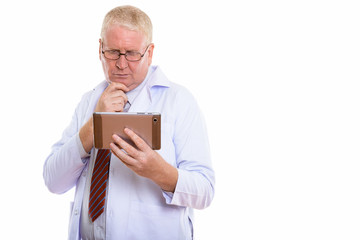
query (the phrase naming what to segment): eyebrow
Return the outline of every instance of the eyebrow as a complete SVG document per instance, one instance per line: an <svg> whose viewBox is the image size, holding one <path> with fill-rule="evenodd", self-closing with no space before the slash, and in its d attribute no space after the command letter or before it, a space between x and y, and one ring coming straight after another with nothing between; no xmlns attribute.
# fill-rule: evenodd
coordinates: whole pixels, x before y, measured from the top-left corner
<svg viewBox="0 0 360 240"><path fill-rule="evenodd" d="M107 49L103 49L106 51L117 51L121 52L119 49L115 48L108 48L110 49L105 50ZM124 52L140 52L137 50L127 50Z"/></svg>
<svg viewBox="0 0 360 240"><path fill-rule="evenodd" d="M106 50L104 49L102 50L106 51L116 51L114 50L121 52L120 49L108 47L110 48ZM129 48L132 50L126 50L126 52L141 52L139 50L135 50L132 48L133 49ZM102 42L102 48L104 46L104 42Z"/></svg>

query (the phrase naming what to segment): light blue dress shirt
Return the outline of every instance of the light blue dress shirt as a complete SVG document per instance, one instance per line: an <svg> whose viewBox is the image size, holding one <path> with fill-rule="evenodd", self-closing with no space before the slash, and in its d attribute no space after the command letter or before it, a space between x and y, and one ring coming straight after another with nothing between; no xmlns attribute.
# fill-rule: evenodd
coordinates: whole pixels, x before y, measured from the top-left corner
<svg viewBox="0 0 360 240"><path fill-rule="evenodd" d="M106 211L103 215L106 228L98 231L95 220L94 231L95 239L154 239L161 240L192 239L193 231L192 227L193 215L192 209L202 209L210 205L214 195L214 172L211 165L210 152L207 133L202 114L193 96L183 87L169 81L162 72L159 67L151 66L145 80L145 84L131 104L129 112L160 112L162 117L161 142L161 149L157 151L166 161L178 169L179 177L174 193L165 192L157 185L149 179L139 176L126 167L116 156L112 156L111 160ZM88 195L88 190L85 186L91 172L96 150L92 149L90 155L84 152L79 137L78 132L91 116L98 100L107 85L106 80L91 91L85 94L76 109L70 124L65 130L60 141L54 144L51 152L44 165L44 182L52 193L63 193L76 186L75 197L72 206L69 227L69 239L80 239L80 228L83 199Z"/></svg>

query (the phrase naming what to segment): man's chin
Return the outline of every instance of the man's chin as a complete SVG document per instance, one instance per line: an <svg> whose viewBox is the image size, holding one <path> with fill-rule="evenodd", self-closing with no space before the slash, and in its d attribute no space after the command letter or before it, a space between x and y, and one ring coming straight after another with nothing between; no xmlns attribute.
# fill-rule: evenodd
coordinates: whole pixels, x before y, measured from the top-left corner
<svg viewBox="0 0 360 240"><path fill-rule="evenodd" d="M115 83L119 83L123 84L127 86L128 84L128 83L127 79L113 78L111 79L107 79L108 84L109 83L113 82Z"/></svg>

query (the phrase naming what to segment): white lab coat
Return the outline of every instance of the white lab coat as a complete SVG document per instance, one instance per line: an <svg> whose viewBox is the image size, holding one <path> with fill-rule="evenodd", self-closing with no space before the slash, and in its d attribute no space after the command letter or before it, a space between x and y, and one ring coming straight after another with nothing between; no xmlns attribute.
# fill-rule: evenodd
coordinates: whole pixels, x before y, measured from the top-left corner
<svg viewBox="0 0 360 240"><path fill-rule="evenodd" d="M128 112L160 112L162 116L161 150L157 151L163 158L178 169L179 176L175 192L171 193L164 192L151 180L138 176L125 166L113 155L111 161L106 212L106 239L172 239L192 239L192 208L201 209L210 205L214 194L214 173L211 166L210 153L206 128L202 116L194 98L186 89L169 81L158 67L152 66L149 70L146 84L132 104ZM44 165L44 179L49 190L55 193L63 193L76 186L74 202L72 203L69 227L69 240L80 239L80 220L82 203L88 171L88 163L93 161L95 149L91 151L90 158L86 159L86 154L79 144L79 130L92 114L99 98L108 84L105 80L91 91L85 94L76 109L70 124L63 134L61 140L54 144L52 151Z"/></svg>

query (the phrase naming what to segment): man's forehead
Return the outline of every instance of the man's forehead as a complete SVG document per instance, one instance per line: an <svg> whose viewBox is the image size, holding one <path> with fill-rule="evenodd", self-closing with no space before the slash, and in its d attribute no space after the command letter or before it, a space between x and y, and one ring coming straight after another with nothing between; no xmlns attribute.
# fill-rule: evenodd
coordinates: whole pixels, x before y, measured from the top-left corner
<svg viewBox="0 0 360 240"><path fill-rule="evenodd" d="M137 47L144 45L145 39L146 41L145 36L142 32L134 30L132 30L126 27L122 26L111 26L106 30L105 35L103 40L104 44L119 45L123 45Z"/></svg>
<svg viewBox="0 0 360 240"><path fill-rule="evenodd" d="M120 25L111 25L106 29L105 34L105 36L108 37L128 37L141 38L145 38L145 34L141 31L136 29L132 29L126 26Z"/></svg>

